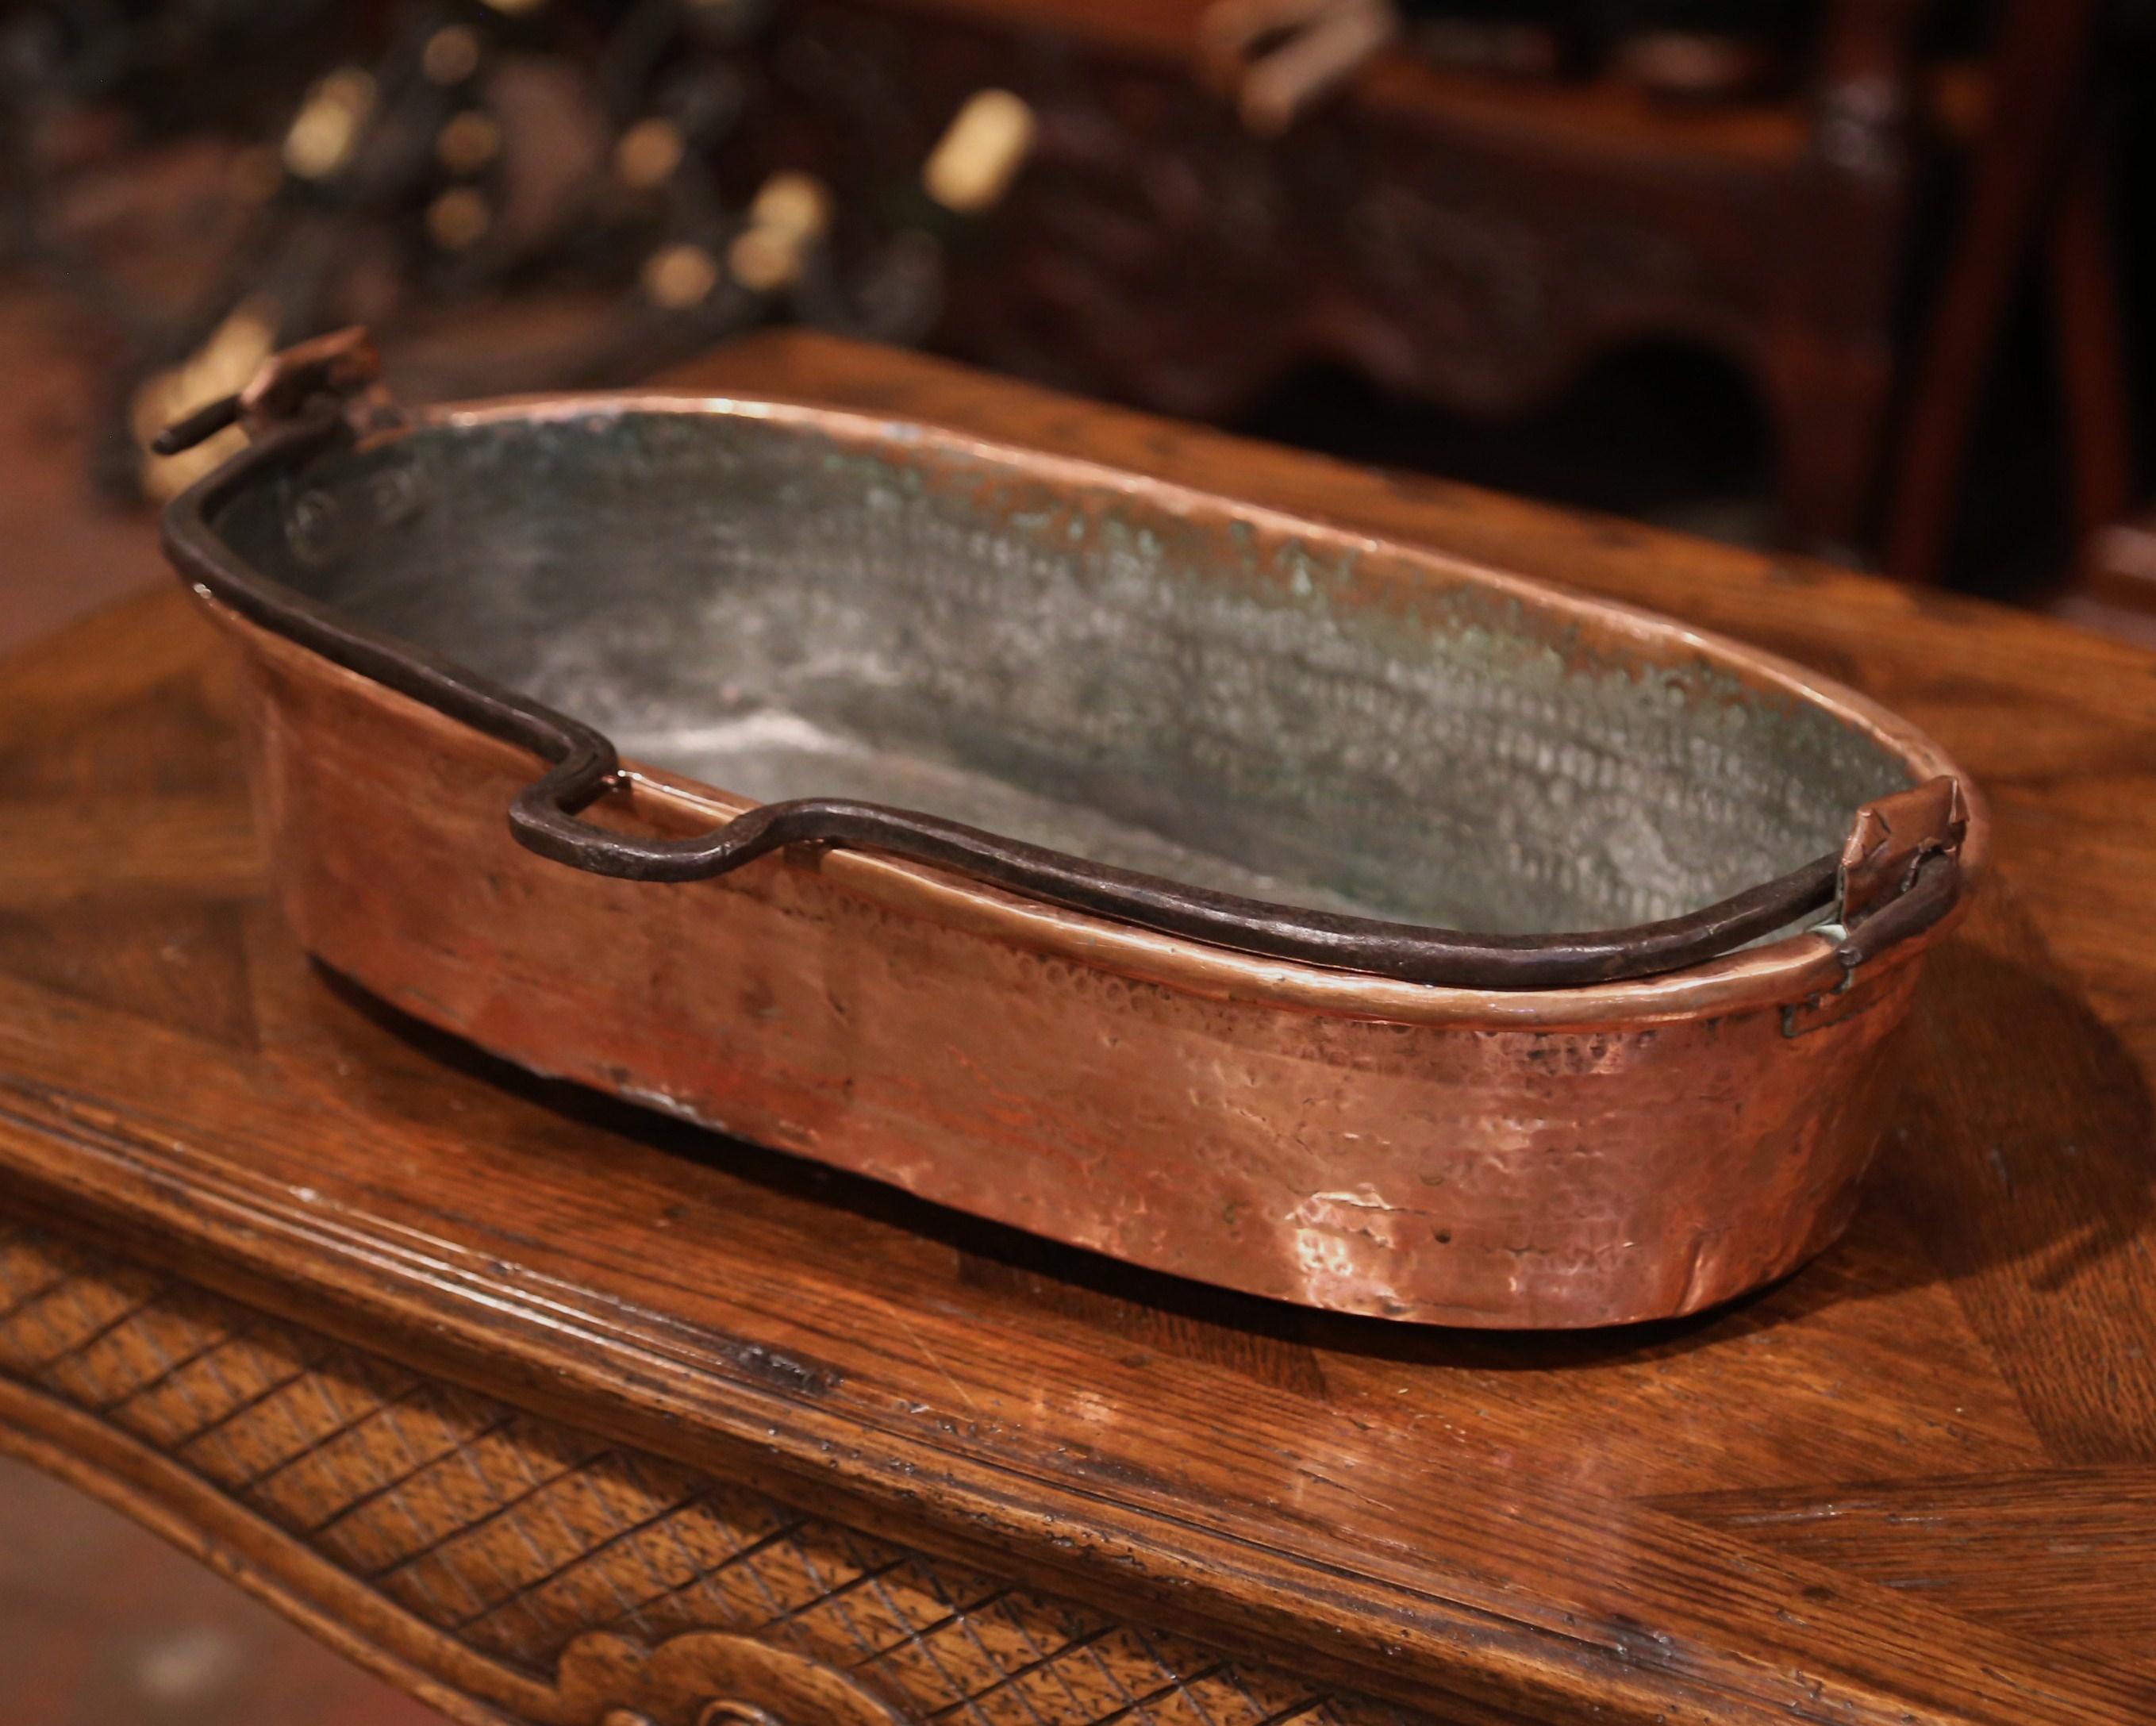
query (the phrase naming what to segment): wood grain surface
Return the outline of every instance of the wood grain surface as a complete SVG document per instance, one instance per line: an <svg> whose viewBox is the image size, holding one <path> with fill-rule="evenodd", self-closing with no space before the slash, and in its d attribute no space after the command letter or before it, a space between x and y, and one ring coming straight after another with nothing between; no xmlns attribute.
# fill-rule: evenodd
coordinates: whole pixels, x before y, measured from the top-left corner
<svg viewBox="0 0 2156 1726"><path fill-rule="evenodd" d="M2156 658L2020 615L1435 485L1367 474L828 341L782 336L721 355L702 381L918 416L1229 489L1666 609L1812 663L1901 710L1959 757L1993 799L1996 870L1985 900L1925 977L1907 1096L1850 1236L1817 1264L1744 1305L1674 1324L1568 1338L1449 1333L1305 1313L1142 1275L500 1067L385 1010L300 954L263 896L221 655L177 593L110 610L0 668L0 1444L121 1503L462 1718L691 1718L705 1704L866 1719L1239 1721L1419 1717L1451 1722L2143 1722L2156 1713L2156 1371L2148 1079L2156 1030ZM978 1621L990 1652L937 1689L886 1664L1005 1601L1024 1633ZM745 1548L806 1592L741 1603Z"/></svg>

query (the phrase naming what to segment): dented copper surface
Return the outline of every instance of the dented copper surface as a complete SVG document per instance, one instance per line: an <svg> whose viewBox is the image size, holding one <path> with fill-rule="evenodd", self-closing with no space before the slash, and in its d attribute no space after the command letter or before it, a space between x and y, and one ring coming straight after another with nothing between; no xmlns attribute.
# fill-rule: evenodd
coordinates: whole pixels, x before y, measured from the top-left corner
<svg viewBox="0 0 2156 1726"><path fill-rule="evenodd" d="M1861 698L1770 657L1637 612L1226 498L908 424L782 404L635 397L568 399L444 413L361 445L326 435L271 479L218 493L177 555L208 588L233 565L290 592L300 625L277 629L209 600L244 651L260 803L287 913L315 952L403 1008L516 1060L1056 1239L1168 1271L1338 1310L1466 1325L1587 1326L1694 1311L1792 1270L1840 1230L1881 1129L1919 958L1964 899L1985 850L1981 803L1934 745ZM611 732L633 762L572 817L650 855L785 799L864 799L1127 876L1304 914L1521 939L1676 919L1823 860L1826 898L1761 940L1653 974L1563 987L1459 987L1245 951L883 849L782 843L700 880L585 874L516 842L505 819L548 740L476 728L455 695L513 691ZM415 649L416 675L337 649L336 628Z"/></svg>

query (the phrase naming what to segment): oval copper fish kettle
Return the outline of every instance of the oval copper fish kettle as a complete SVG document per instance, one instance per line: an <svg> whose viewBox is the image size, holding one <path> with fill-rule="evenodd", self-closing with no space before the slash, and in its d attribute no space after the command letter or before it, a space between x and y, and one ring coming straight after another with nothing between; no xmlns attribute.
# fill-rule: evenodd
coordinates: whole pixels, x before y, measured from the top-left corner
<svg viewBox="0 0 2156 1726"><path fill-rule="evenodd" d="M174 446L240 421L253 442L171 508L167 547L244 655L259 808L285 912L315 953L400 1007L505 1056L1021 1228L1161 1270L1321 1307L1456 1325L1573 1328L1692 1312L1791 1271L1840 1231L1881 1129L1921 958L1968 898L1987 843L1981 801L1928 739L1853 693L1766 655L1632 609L1226 497L914 424L763 401L596 394L401 414L382 396L365 341L349 331L279 356L248 389L168 434Z"/></svg>

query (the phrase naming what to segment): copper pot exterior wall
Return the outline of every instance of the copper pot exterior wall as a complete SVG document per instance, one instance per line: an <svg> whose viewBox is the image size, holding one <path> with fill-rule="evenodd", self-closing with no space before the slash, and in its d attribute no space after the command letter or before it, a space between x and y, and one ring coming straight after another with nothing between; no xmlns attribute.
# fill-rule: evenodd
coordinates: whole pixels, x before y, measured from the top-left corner
<svg viewBox="0 0 2156 1726"><path fill-rule="evenodd" d="M530 759L221 612L244 651L258 799L285 912L311 951L396 1006L516 1062L886 1182L978 1215L1172 1273L1335 1310L1471 1327L1583 1327L1679 1314L1721 1302L1795 1268L1840 1231L1886 1118L1922 944L1861 971L1849 990L1607 1023L1422 1022L1308 1009L1252 994L1178 984L880 902L848 886L837 855L773 856L721 879L671 886L602 879L538 858L512 842L502 812L533 771ZM639 818L694 827L663 795L639 797Z"/></svg>

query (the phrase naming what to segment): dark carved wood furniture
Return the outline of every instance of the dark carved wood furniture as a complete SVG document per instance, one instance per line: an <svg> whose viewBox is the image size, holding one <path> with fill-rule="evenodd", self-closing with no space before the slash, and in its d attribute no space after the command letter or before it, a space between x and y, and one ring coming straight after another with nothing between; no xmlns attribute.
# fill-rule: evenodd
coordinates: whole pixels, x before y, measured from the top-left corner
<svg viewBox="0 0 2156 1726"><path fill-rule="evenodd" d="M1956 496L1984 386L2015 287L2031 263L2041 260L2064 421L2070 516L2082 574L2102 587L2098 535L2125 515L2133 491L2133 449L2127 382L2126 329L2112 239L2111 80L2100 69L2107 8L2097 0L2012 0L2004 7L1994 57L1998 75L1971 160L1951 250L1918 336L1903 429L1895 448L1882 566L1897 580L1937 582L1947 561Z"/></svg>
<svg viewBox="0 0 2156 1726"><path fill-rule="evenodd" d="M771 167L814 166L855 202L873 204L980 85L1008 85L1034 106L1041 122L1032 159L983 241L960 249L941 342L967 357L1055 383L1204 419L1231 414L1299 362L1342 362L1393 389L1483 415L1517 413L1542 403L1598 354L1635 341L1682 340L1725 355L1756 383L1775 440L1784 525L1800 542L1856 545L1864 531L1897 369L1897 323L1923 116L1913 41L1925 0L1833 0L1804 87L1789 97L1707 104L1660 101L1617 80L1536 83L1445 69L1399 47L1379 54L1342 95L1278 139L1253 137L1199 80L1199 0L800 0L770 33L764 159Z"/></svg>
<svg viewBox="0 0 2156 1726"><path fill-rule="evenodd" d="M2149 1083L2156 1039L2156 658L2036 619L1430 483L1394 480L825 340L759 340L711 363L704 382L896 411L1215 484L1689 616L1815 664L1895 706L1953 749L1992 795L1997 866L1985 898L1924 979L1898 1123L1849 1238L1807 1271L1739 1307L1663 1327L1567 1337L1466 1334L1300 1312L1127 1271L501 1068L399 1020L304 960L268 903L232 734L228 668L178 593L126 604L8 664L0 682L0 1446L122 1507L458 1719L590 1726L1379 1723L2143 1723L2156 1713L2156 1215Z"/></svg>

